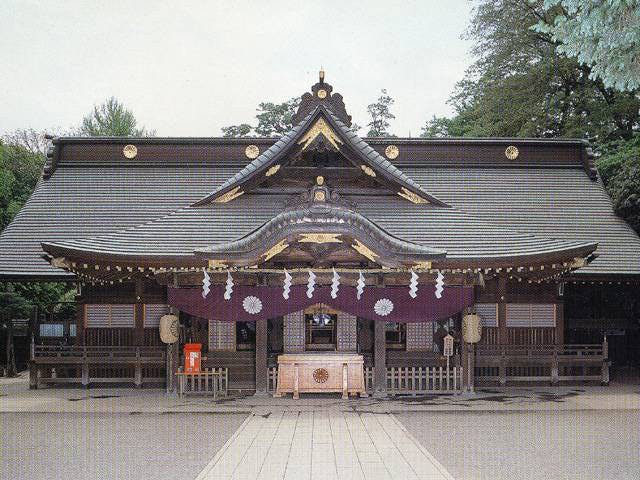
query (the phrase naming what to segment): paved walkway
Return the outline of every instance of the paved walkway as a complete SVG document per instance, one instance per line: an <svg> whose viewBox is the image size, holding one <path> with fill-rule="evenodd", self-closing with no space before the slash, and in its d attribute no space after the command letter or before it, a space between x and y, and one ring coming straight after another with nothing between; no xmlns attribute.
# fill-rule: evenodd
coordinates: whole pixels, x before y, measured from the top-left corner
<svg viewBox="0 0 640 480"><path fill-rule="evenodd" d="M454 480L438 461L415 440L392 414L355 413L336 410L322 411L283 411L262 415L252 414L235 433L200 474L196 480L248 479L321 480L343 479L389 480L393 479L412 480L422 479L435 480Z"/></svg>

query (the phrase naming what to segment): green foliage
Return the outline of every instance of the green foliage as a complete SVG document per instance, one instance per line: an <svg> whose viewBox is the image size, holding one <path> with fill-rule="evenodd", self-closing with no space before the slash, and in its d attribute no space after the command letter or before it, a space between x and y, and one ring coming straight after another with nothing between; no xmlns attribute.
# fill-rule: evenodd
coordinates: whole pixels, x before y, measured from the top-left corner
<svg viewBox="0 0 640 480"><path fill-rule="evenodd" d="M460 116L452 117L454 118L442 117L438 117L434 115L431 119L426 122L422 129L420 136L425 138L456 137L460 137L465 135L465 127Z"/></svg>
<svg viewBox="0 0 640 480"><path fill-rule="evenodd" d="M395 117L391 112L390 108L394 104L394 100L388 93L386 89L382 89L379 97L376 102L368 105L367 110L371 118L371 122L368 123L369 130L367 136L372 137L390 136L388 129L390 125L389 120L395 119Z"/></svg>
<svg viewBox="0 0 640 480"><path fill-rule="evenodd" d="M40 177L45 160L44 156L37 153L33 153L21 145L8 145L0 142L0 231L6 227L29 197Z"/></svg>
<svg viewBox="0 0 640 480"><path fill-rule="evenodd" d="M256 117L257 121L257 125L255 128L246 123L221 128L224 137L240 137L251 136L253 130L253 135L262 136L280 136L284 134L293 127L292 119L296 112L300 102L300 98L292 98L282 103L262 102L258 105Z"/></svg>
<svg viewBox="0 0 640 480"><path fill-rule="evenodd" d="M640 88L640 2L636 0L545 0L545 7L558 13L552 21L541 20L533 27L536 31L551 35L553 40L559 42L558 51L576 58L580 63L591 67L590 79L601 79L606 87L621 90L631 90Z"/></svg>
<svg viewBox="0 0 640 480"><path fill-rule="evenodd" d="M250 124L242 123L244 124L230 126L221 128L224 137L245 137L250 135L252 128Z"/></svg>
<svg viewBox="0 0 640 480"><path fill-rule="evenodd" d="M528 137L578 137L601 143L621 138L630 139L639 127L640 98L637 91L618 92L608 88L599 80L590 79L591 68L557 51L558 45L549 33L532 28L541 23L552 24L560 10L556 7L547 10L543 0L481 0L476 5L470 25L465 36L474 42L472 51L476 59L458 84L450 100L456 111L456 135L469 136Z"/></svg>
<svg viewBox="0 0 640 480"><path fill-rule="evenodd" d="M636 155L630 158L622 164L615 174L611 177L607 185L607 189L613 200L616 213L628 222L635 231L640 233L640 157Z"/></svg>
<svg viewBox="0 0 640 480"><path fill-rule="evenodd" d="M111 97L99 106L94 106L93 111L84 117L78 133L82 136L151 136L155 135L155 131L149 131L142 127L138 128L134 114L114 97Z"/></svg>
<svg viewBox="0 0 640 480"><path fill-rule="evenodd" d="M287 101L280 104L276 104L269 102L263 102L259 104L257 117L258 124L255 128L256 134L263 136L280 136L284 134L292 128L292 119L298 109L300 98L292 98Z"/></svg>
<svg viewBox="0 0 640 480"><path fill-rule="evenodd" d="M599 155L597 162L597 168L606 186L610 179L615 176L618 171L623 165L631 162L635 159L640 159L640 134L636 134L631 140L618 140L607 143L600 146L597 151Z"/></svg>

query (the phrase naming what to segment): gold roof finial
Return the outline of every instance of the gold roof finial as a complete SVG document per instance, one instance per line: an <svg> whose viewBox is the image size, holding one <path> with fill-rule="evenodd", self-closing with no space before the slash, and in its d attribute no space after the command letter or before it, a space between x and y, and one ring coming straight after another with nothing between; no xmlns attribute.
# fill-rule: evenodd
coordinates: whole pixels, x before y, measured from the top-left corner
<svg viewBox="0 0 640 480"><path fill-rule="evenodd" d="M319 83L323 83L324 81L325 73L322 66L319 72Z"/></svg>

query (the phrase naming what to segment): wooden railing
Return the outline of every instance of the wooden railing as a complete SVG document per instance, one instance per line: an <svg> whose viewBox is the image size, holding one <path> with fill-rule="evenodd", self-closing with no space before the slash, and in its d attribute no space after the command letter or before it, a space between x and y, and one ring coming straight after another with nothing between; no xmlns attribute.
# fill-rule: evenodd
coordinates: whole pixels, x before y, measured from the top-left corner
<svg viewBox="0 0 640 480"><path fill-rule="evenodd" d="M208 368L196 373L184 373L181 366L177 374L179 381L178 395L181 397L185 395L195 394L206 395L213 395L215 401L219 395L227 396L228 392L228 368Z"/></svg>
<svg viewBox="0 0 640 480"><path fill-rule="evenodd" d="M165 366L165 349L161 347L149 347L131 346L127 347L35 345L31 345L30 378L30 388L37 388L46 383L80 383L84 386L94 383L133 383L138 387L145 383L163 383L165 378L162 372Z"/></svg>
<svg viewBox="0 0 640 480"><path fill-rule="evenodd" d="M478 345L475 362L475 377L481 381L496 381L503 385L509 382L531 382L548 381L554 384L563 381L598 381L605 384L609 383L609 372L608 345L606 341L600 344L530 345Z"/></svg>
<svg viewBox="0 0 640 480"><path fill-rule="evenodd" d="M400 394L415 395L433 393L449 394L462 392L462 384L463 372L462 367L450 367L449 371L444 367L428 367L387 367L387 392L392 395ZM364 367L364 373L365 389L368 393L372 393L374 389L373 380L374 367ZM270 367L268 371L268 392L275 392L277 385L277 367Z"/></svg>
<svg viewBox="0 0 640 480"><path fill-rule="evenodd" d="M425 366L423 367L389 367L386 369L387 393L393 395L401 394L408 395L417 395L433 393L441 394L462 393L462 379L463 371L462 367L450 367L447 371L447 367L435 366ZM374 367L365 367L365 386L368 393L372 393L374 389L373 380L373 373Z"/></svg>

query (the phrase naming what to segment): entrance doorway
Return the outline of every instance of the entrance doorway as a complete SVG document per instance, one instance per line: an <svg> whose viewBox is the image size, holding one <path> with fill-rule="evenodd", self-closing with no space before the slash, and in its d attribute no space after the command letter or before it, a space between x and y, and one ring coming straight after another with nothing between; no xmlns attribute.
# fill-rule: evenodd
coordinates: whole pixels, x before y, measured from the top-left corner
<svg viewBox="0 0 640 480"><path fill-rule="evenodd" d="M325 306L320 304L307 308L304 313L305 331L305 349L309 351L335 351L337 348L337 332L338 312Z"/></svg>

